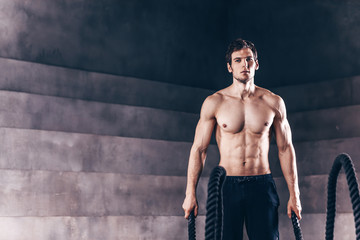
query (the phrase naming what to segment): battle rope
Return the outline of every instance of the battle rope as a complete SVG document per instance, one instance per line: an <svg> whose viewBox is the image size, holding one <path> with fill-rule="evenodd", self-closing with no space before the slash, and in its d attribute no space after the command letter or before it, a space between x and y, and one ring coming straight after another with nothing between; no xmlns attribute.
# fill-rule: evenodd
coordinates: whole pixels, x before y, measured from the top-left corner
<svg viewBox="0 0 360 240"><path fill-rule="evenodd" d="M292 210L291 218L294 232L295 238L297 240L303 240L303 238L300 225L299 221L295 213Z"/></svg>
<svg viewBox="0 0 360 240"><path fill-rule="evenodd" d="M216 166L211 173L208 186L208 194L206 210L205 235L205 240L221 240L222 236L223 214L222 189L224 181L226 177L226 170L220 166Z"/></svg>
<svg viewBox="0 0 360 240"><path fill-rule="evenodd" d="M194 211L192 211L189 216L188 221L188 239L191 240L196 240L196 229L195 220Z"/></svg>
<svg viewBox="0 0 360 240"><path fill-rule="evenodd" d="M208 187L208 196L206 209L207 211L206 215L205 236L205 240L221 240L222 234L223 207L222 206L222 187L226 177L226 172L224 168L220 166L216 166L213 170L210 176ZM188 221L188 240L196 240L195 218L193 210L190 214ZM295 236L297 240L303 240L303 239L299 222L294 212L292 212L292 222Z"/></svg>
<svg viewBox="0 0 360 240"><path fill-rule="evenodd" d="M334 234L334 228L336 205L336 185L338 176L342 166L344 168L349 188L350 195L354 216L355 225L356 231L356 240L360 240L360 198L358 185L354 167L352 160L348 154L342 153L336 157L329 175L328 184L327 214L326 225L326 240L333 240Z"/></svg>
<svg viewBox="0 0 360 240"><path fill-rule="evenodd" d="M336 189L337 179L342 166L344 168L349 188L353 211L356 231L356 240L360 240L360 197L358 184L353 163L349 155L344 152L336 157L329 175L328 182L327 216L326 223L326 240L333 240L334 234L334 229L336 206ZM226 172L224 168L220 167L216 167L212 172L209 181L208 189L207 212L206 216L205 239L208 240L220 240L222 233L222 186L226 176ZM296 240L303 240L299 222L294 212L293 211L291 217ZM195 227L195 219L193 211L190 215L188 226L189 240L196 240Z"/></svg>
<svg viewBox="0 0 360 240"><path fill-rule="evenodd" d="M212 170L209 181L208 188L208 196L206 209L207 211L206 215L205 234L205 240L221 240L222 234L222 217L223 213L222 200L222 187L226 176L226 172L224 168L219 165ZM189 216L188 221L188 240L196 240L196 235L195 220L194 211L192 211Z"/></svg>

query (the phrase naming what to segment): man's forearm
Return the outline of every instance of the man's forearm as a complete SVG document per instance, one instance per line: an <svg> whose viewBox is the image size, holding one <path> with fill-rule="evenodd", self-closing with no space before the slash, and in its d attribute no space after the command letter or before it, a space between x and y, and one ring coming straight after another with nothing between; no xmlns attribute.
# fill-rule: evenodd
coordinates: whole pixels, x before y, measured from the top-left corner
<svg viewBox="0 0 360 240"><path fill-rule="evenodd" d="M187 178L187 182L186 195L196 195L196 189L200 176L202 172L206 155L206 153L197 149L192 148L190 154L188 168Z"/></svg>
<svg viewBox="0 0 360 240"><path fill-rule="evenodd" d="M291 196L298 197L300 194L298 183L298 179L296 161L295 153L294 149L292 145L290 145L285 149L283 151L279 150L279 157L282 170L284 176L287 183L290 195Z"/></svg>

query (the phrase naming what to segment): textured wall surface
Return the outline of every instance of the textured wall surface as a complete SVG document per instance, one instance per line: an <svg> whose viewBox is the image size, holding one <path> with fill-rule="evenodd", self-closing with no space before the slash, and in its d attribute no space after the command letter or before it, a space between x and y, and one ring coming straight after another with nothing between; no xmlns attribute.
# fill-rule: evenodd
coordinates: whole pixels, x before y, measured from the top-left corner
<svg viewBox="0 0 360 240"><path fill-rule="evenodd" d="M13 240L37 239L41 240L116 239L122 240L155 239L184 239L187 234L186 221L182 216L181 204L185 189L187 160L194 129L202 99L212 92L205 90L112 75L82 71L0 58L0 68L3 73L0 82L2 99L0 106L0 131L2 135L0 149L0 239ZM199 192L201 202L205 202L206 180L211 168L216 165L219 157L216 146L212 145L209 150L209 156ZM204 236L204 217L200 216L198 222L198 233Z"/></svg>
<svg viewBox="0 0 360 240"><path fill-rule="evenodd" d="M260 61L260 68L256 80L260 85L269 86L280 86L314 82L360 75L360 59L356 56L360 55L360 29L359 25L360 17L360 2L355 0L335 1L330 0L314 1L285 1L281 0L269 1L231 1L229 10L228 33L229 41L239 36L253 41L258 48Z"/></svg>
<svg viewBox="0 0 360 240"><path fill-rule="evenodd" d="M0 239L14 240L91 239L186 239L187 222L183 218L181 206L184 196L188 156L201 102L197 95L207 96L211 91L137 79L69 69L14 60L0 59L0 68L4 75L0 80L0 133L2 137L0 143ZM341 152L348 152L355 161L355 167L359 168L360 151L358 145L360 135L357 130L359 77L329 81L325 84L329 91L324 92L324 83L317 83L272 89L283 96L289 108L289 119L293 132L297 159L304 219L301 223L305 239L324 239L327 176L336 155ZM345 176L339 177L336 226L336 239L354 239L355 232L351 206ZM285 215L288 190L282 174L277 156L276 146L272 144L270 154L271 167L277 186L281 202L280 210L280 232L283 239L291 238L293 234L290 227L290 222ZM218 162L219 154L215 145L211 144L208 153L208 157L198 189L200 216L197 221L198 239L204 239L204 221L207 181L211 170ZM149 101L144 101L132 89L147 89L143 96ZM305 99L293 97L297 92L307 92ZM102 91L97 91L102 80L106 83ZM174 94L177 90L185 93L184 98ZM193 105L188 111L185 99ZM155 99L150 97L159 94Z"/></svg>
<svg viewBox="0 0 360 240"><path fill-rule="evenodd" d="M181 207L185 189L187 160L201 103L213 91L170 84L188 85L216 89L229 83L226 79L223 57L227 42L238 36L253 40L260 51L260 69L257 73L256 82L264 86L273 86L273 91L281 95L287 104L297 157L304 219L302 225L305 239L324 239L325 207L327 175L334 159L339 152L348 152L354 158L356 168L360 169L359 130L360 78L355 76L359 74L359 3L355 1L311 1L305 3L227 1L159 1L155 3L137 0L71 1L36 1L5 0L0 2L0 135L0 239L13 240L38 240L119 239L123 240L168 239L186 239L186 225ZM354 225L345 177L339 178L336 227L336 239L354 239ZM276 147L272 144L270 154L271 165L281 200L280 213L280 231L282 239L291 239L293 234L285 212L288 194L276 154ZM220 157L213 143L209 149L209 156L198 188L200 215L197 222L199 239L203 239L206 190L209 173ZM308 84L284 87L274 86L304 83ZM310 83L334 78L338 79L324 82Z"/></svg>
<svg viewBox="0 0 360 240"><path fill-rule="evenodd" d="M357 0L334 1L330 0L301 2L273 1L220 1L160 0L156 1L130 0L75 1L69 0L56 0L52 1L38 0L27 1L17 0L0 0L0 30L1 34L0 49L0 56L68 67L109 73L211 89L218 89L229 84L230 75L226 73L224 55L228 42L240 36L255 43L259 51L261 69L256 80L259 84L268 87L288 85L346 77L360 74L360 45L358 40L360 36L360 4Z"/></svg>
<svg viewBox="0 0 360 240"><path fill-rule="evenodd" d="M37 0L31 1L14 0L12 1L0 1L0 31L2 36L0 46L0 56L5 57L95 71L111 73L159 81L201 86L200 82L210 81L209 86L224 78L225 67L224 60L225 47L223 43L226 38L226 9L223 1L199 1L181 0L169 1L165 0L155 1L130 0L76 1L68 0L62 1L58 0L52 1Z"/></svg>

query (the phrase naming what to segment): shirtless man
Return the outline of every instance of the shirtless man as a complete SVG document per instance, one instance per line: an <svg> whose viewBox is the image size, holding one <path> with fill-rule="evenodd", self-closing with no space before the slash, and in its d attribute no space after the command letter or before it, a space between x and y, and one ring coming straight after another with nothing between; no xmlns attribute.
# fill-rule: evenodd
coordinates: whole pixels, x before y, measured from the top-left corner
<svg viewBox="0 0 360 240"><path fill-rule="evenodd" d="M250 240L269 240L278 239L278 212L279 200L269 165L268 155L271 133L274 132L279 154L281 168L288 186L290 196L287 206L287 213L290 218L292 210L301 220L301 206L300 202L296 162L290 127L287 119L285 106L282 98L265 89L259 87L254 84L255 71L259 68L255 46L249 41L238 39L230 44L226 54L227 68L233 77L232 85L213 94L204 101L196 129L194 141L190 153L187 178L186 196L183 205L184 212L187 219L191 211L197 216L198 212L198 207L196 195L196 189L204 164L213 129L216 131L216 140L220 154L220 160L219 165L225 168L227 175L223 188L224 223L223 230L223 240L229 240L242 239L244 222Z"/></svg>

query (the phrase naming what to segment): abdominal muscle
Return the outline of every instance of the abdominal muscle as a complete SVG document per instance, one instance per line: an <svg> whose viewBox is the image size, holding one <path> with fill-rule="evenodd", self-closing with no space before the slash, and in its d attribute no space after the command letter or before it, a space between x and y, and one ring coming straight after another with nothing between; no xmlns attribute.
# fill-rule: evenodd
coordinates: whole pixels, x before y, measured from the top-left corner
<svg viewBox="0 0 360 240"><path fill-rule="evenodd" d="M217 132L216 140L218 144L220 155L220 161L219 165L225 168L228 176L250 176L267 174L271 173L269 165L268 156L270 140L269 133L255 134L248 132L245 129L239 133L233 134L229 133L225 133L221 130Z"/></svg>

